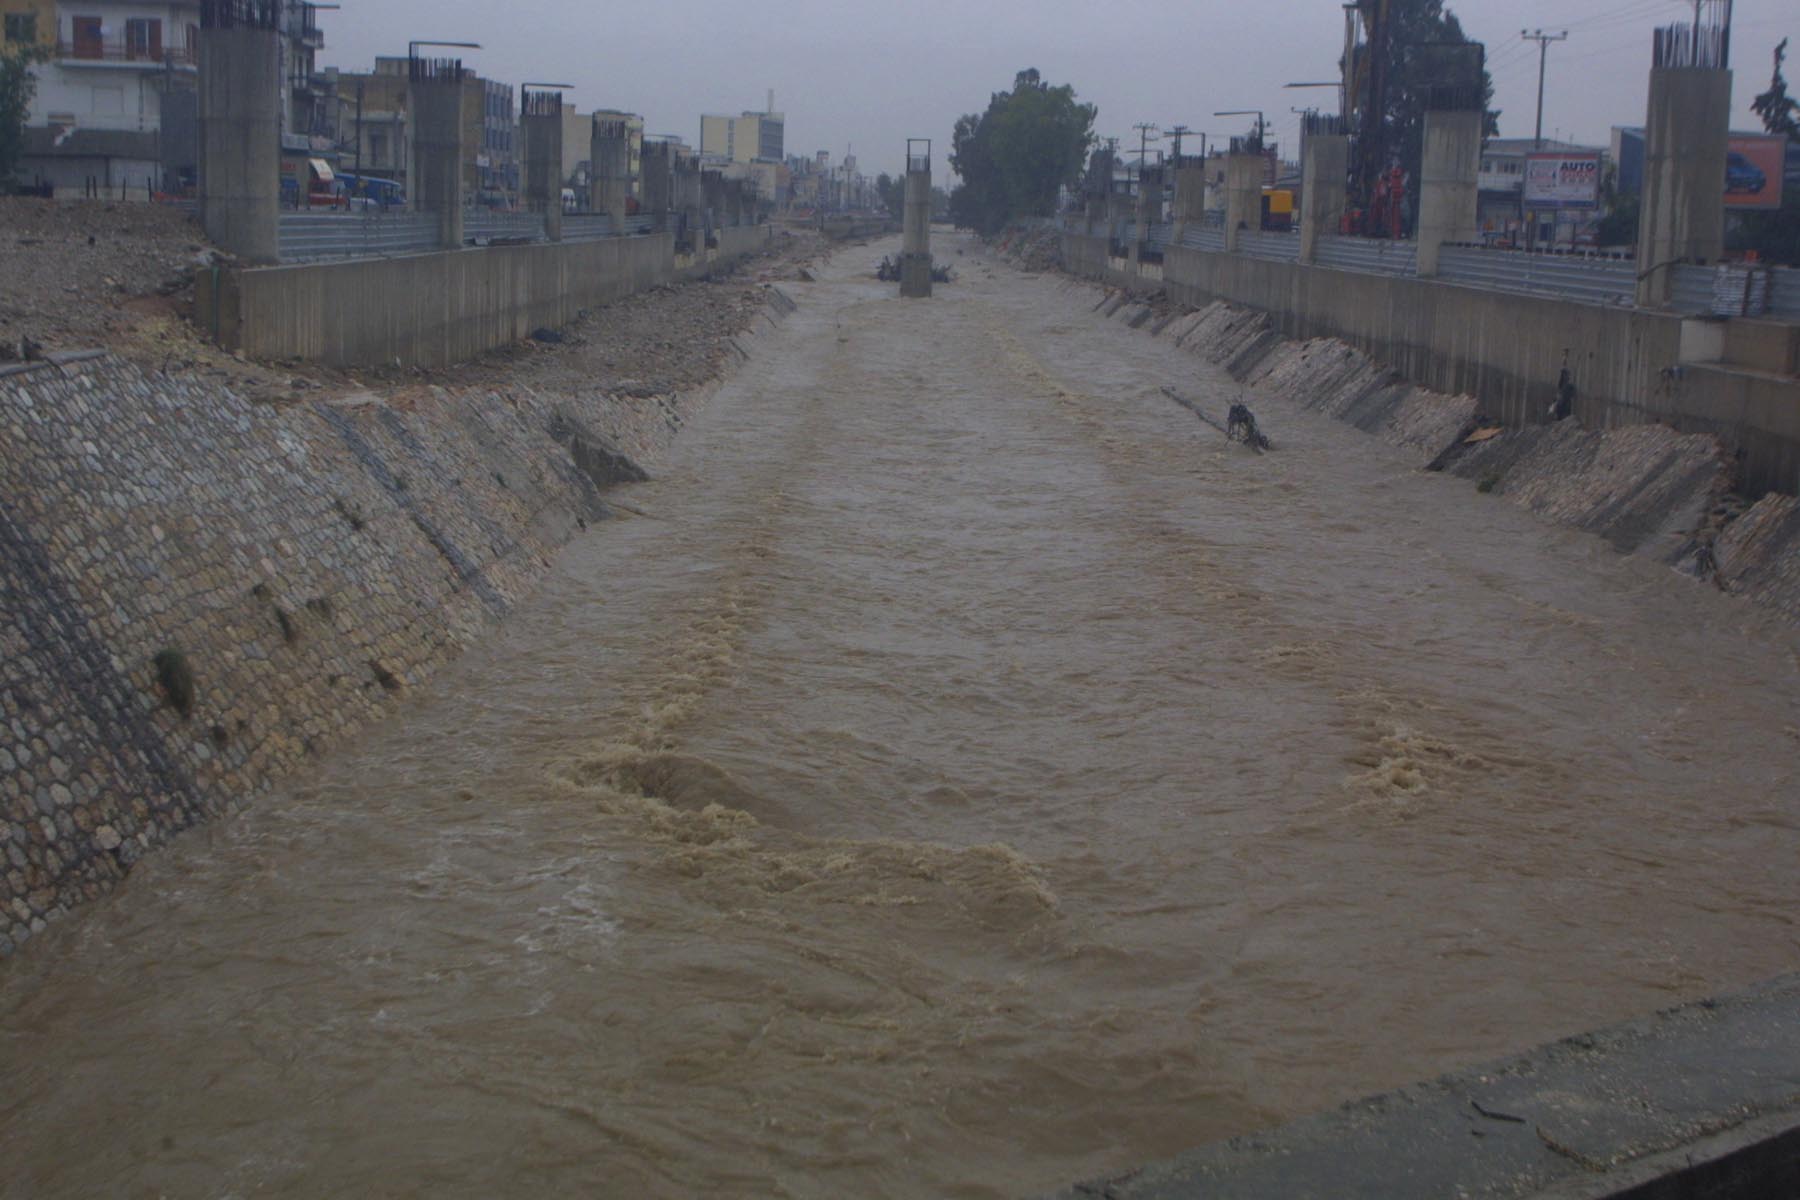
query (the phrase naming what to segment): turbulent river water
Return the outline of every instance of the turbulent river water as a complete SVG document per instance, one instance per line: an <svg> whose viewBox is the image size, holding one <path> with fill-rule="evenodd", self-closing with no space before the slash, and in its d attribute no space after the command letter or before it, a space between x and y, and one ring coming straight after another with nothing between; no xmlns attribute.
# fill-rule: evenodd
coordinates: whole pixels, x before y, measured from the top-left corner
<svg viewBox="0 0 1800 1200"><path fill-rule="evenodd" d="M636 514L594 527L501 632L308 777L141 863L125 885L0 966L0 1187L7 1196L1014 1196L1800 966L1800 710L1795 638L1742 604L1410 464L1368 435L1269 399L1256 402L1274 454L1235 448L1160 392L1171 383L1221 417L1235 387L1191 357L1090 315L1091 290L1017 273L939 240L962 277L922 303L867 277L884 246L847 250L794 294L802 308L691 426L656 479L629 492Z"/></svg>

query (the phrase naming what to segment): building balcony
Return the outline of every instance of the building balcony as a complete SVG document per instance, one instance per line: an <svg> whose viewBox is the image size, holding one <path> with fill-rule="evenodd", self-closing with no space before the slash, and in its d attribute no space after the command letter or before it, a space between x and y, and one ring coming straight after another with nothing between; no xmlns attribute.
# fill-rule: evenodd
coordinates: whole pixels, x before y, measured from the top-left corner
<svg viewBox="0 0 1800 1200"><path fill-rule="evenodd" d="M147 46L122 39L58 41L56 56L61 65L78 66L115 67L129 69L160 70L168 68L191 71L198 68L198 50L185 47L163 46Z"/></svg>

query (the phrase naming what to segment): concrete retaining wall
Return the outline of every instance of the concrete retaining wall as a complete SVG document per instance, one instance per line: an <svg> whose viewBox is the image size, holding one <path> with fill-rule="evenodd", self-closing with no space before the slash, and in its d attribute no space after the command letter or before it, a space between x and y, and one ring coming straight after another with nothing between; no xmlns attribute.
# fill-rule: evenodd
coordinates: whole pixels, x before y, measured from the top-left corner
<svg viewBox="0 0 1800 1200"><path fill-rule="evenodd" d="M1266 313L1275 332L1289 338L1339 338L1428 389L1477 397L1486 414L1511 427L1541 422L1552 404L1565 352L1576 382L1575 416L1590 429L1659 422L1681 430L1714 435L1740 459L1741 484L1750 491L1800 492L1800 381L1683 363L1683 317L1500 292L1402 276L1350 272L1171 246L1166 253L1158 286L1174 300L1198 307L1219 299ZM1127 287L1139 281L1107 269L1105 240L1071 234L1064 237L1064 264L1075 273Z"/></svg>
<svg viewBox="0 0 1800 1200"><path fill-rule="evenodd" d="M148 372L98 353L0 370L0 671L0 955L115 883L142 854L180 830L232 807L373 717L490 627L529 592L565 541L604 511L598 489L661 449L711 388L691 395L632 398L511 393L426 395L404 409L326 401L278 407L251 403L214 381ZM188 712L177 705L155 660L165 651L192 679ZM772 289L763 327L793 305ZM740 355L755 343L755 329L737 336Z"/></svg>
<svg viewBox="0 0 1800 1200"><path fill-rule="evenodd" d="M263 360L301 359L339 366L445 366L527 337L534 329L567 325L582 311L645 289L724 270L768 243L769 225L722 229L718 248L704 256L675 257L672 234L657 234L573 243L500 246L388 258L227 271L198 278L196 322L226 348Z"/></svg>
<svg viewBox="0 0 1800 1200"><path fill-rule="evenodd" d="M1217 301L1198 310L1147 302L1115 289L1096 306L1098 314L1163 339L1226 370L1252 390L1334 416L1408 451L1422 467L1444 470L1550 520L1600 535L1621 552L1640 554L1712 582L1727 591L1800 619L1800 512L1794 497L1771 493L1745 510L1733 491L1736 467L1717 438L1656 423L1590 428L1571 420L1495 431L1476 398L1422 388L1369 355L1335 338L1284 338L1270 314ZM1472 442L1469 435L1485 425L1488 433Z"/></svg>

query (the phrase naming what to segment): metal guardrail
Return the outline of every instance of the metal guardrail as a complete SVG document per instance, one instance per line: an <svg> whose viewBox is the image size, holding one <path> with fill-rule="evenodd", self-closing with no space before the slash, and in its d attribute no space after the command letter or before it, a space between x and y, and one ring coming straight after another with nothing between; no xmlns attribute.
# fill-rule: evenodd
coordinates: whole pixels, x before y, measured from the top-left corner
<svg viewBox="0 0 1800 1200"><path fill-rule="evenodd" d="M1172 241L1174 228L1171 223L1157 223L1149 226L1148 236L1146 242L1153 249L1159 252L1165 251Z"/></svg>
<svg viewBox="0 0 1800 1200"><path fill-rule="evenodd" d="M544 219L540 214L525 212L505 212L483 209L471 209L464 214L464 240L482 244L497 240L543 241L547 238Z"/></svg>
<svg viewBox="0 0 1800 1200"><path fill-rule="evenodd" d="M1222 252L1225 247L1224 230L1198 225L1190 224L1184 227L1178 244L1192 249L1215 252Z"/></svg>
<svg viewBox="0 0 1800 1200"><path fill-rule="evenodd" d="M1678 264L1672 268L1672 306L1677 312L1692 315L1709 313L1712 303L1714 272L1712 268L1687 264Z"/></svg>
<svg viewBox="0 0 1800 1200"><path fill-rule="evenodd" d="M614 235L611 215L602 213L600 214L578 214L564 215L562 227L562 241L573 242L600 240Z"/></svg>
<svg viewBox="0 0 1800 1200"><path fill-rule="evenodd" d="M1583 256L1550 255L1466 246L1445 245L1440 252L1439 278L1448 282L1471 284L1491 289L1554 296L1598 305L1629 306L1635 302L1637 270L1634 260Z"/></svg>
<svg viewBox="0 0 1800 1200"><path fill-rule="evenodd" d="M358 213L282 213L278 233L279 257L284 261L306 261L351 257L375 257L428 252L439 248L439 228L436 214L394 211Z"/></svg>
<svg viewBox="0 0 1800 1200"><path fill-rule="evenodd" d="M1773 278L1770 314L1781 319L1800 322L1800 267L1773 267L1771 271Z"/></svg>
<svg viewBox="0 0 1800 1200"><path fill-rule="evenodd" d="M655 225L655 217L649 214L626 215L622 223L622 232L626 235L641 235L653 232Z"/></svg>
<svg viewBox="0 0 1800 1200"><path fill-rule="evenodd" d="M1330 236L1322 236L1317 239L1314 254L1315 265L1335 269L1374 273L1412 275L1416 273L1417 253L1416 242L1389 239Z"/></svg>
<svg viewBox="0 0 1800 1200"><path fill-rule="evenodd" d="M1274 261L1295 262L1299 255L1300 241L1298 232L1287 233L1266 231L1240 231L1239 252L1249 257Z"/></svg>
<svg viewBox="0 0 1800 1200"><path fill-rule="evenodd" d="M1465 245L1446 245L1440 250L1439 278L1450 283L1545 296L1604 306L1633 306L1636 297L1637 265L1635 259L1597 255L1548 254ZM1330 269L1412 276L1417 272L1417 244L1412 241L1322 235L1316 243L1315 264ZM1719 307L1715 294L1717 274L1715 267L1680 264L1672 267L1672 309L1688 315L1710 315ZM1769 267L1768 317L1800 322L1800 268ZM1246 256L1278 261L1297 261L1299 234L1244 232L1238 251ZM1208 213L1206 223L1187 223L1173 244L1197 250L1224 252L1222 214ZM1152 226L1149 244L1160 252L1172 243L1172 226ZM1128 246L1135 234L1133 221L1118 226L1117 243ZM1066 220L1064 227L1080 233L1082 224Z"/></svg>

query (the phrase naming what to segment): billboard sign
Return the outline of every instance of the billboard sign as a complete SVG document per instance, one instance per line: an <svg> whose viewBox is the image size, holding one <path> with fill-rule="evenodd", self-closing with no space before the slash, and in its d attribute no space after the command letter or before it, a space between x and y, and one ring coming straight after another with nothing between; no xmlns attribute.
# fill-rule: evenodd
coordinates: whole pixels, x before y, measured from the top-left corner
<svg viewBox="0 0 1800 1200"><path fill-rule="evenodd" d="M1583 151L1564 153L1546 152L1532 153L1527 156L1523 195L1523 207L1534 210L1557 209L1592 209L1597 207L1600 181L1600 156L1598 152Z"/></svg>
<svg viewBox="0 0 1800 1200"><path fill-rule="evenodd" d="M1734 135L1729 137L1724 200L1727 209L1776 209L1781 206L1786 153L1786 139L1780 136Z"/></svg>

